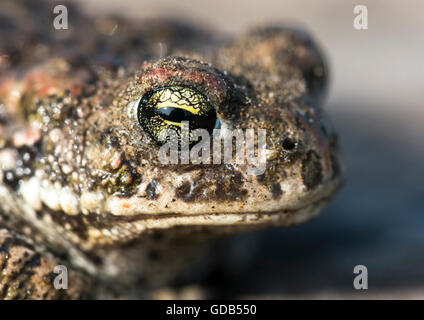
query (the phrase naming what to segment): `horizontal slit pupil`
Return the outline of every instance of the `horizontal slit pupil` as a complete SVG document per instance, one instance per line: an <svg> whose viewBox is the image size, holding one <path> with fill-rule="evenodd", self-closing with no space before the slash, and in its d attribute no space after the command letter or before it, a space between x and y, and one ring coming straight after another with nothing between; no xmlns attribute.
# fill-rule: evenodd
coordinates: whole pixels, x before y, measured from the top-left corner
<svg viewBox="0 0 424 320"><path fill-rule="evenodd" d="M162 108L158 108L156 109L156 113L162 116L162 118L166 120L175 122L188 121L192 120L194 115L190 112L184 109L177 108L173 107L164 107Z"/></svg>

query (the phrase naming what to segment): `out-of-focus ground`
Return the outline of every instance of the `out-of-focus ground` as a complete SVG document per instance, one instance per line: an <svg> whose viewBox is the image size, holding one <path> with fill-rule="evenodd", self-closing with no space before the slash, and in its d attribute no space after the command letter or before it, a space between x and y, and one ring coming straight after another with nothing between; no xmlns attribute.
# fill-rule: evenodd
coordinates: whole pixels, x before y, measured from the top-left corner
<svg viewBox="0 0 424 320"><path fill-rule="evenodd" d="M228 297L287 298L424 298L424 58L424 1L376 0L346 1L332 0L240 0L188 1L143 0L111 1L79 1L94 14L117 12L135 19L162 16L177 16L230 34L241 32L250 26L266 23L293 23L305 26L319 39L327 54L331 69L331 85L326 106L340 135L347 169L347 182L332 204L314 221L298 227L274 230L243 236L245 244L261 238L259 254L248 269L216 283ZM367 4L369 17L369 30L359 32L353 28L353 7L357 4ZM353 290L353 267L360 264L367 265L369 274L369 289L365 291Z"/></svg>

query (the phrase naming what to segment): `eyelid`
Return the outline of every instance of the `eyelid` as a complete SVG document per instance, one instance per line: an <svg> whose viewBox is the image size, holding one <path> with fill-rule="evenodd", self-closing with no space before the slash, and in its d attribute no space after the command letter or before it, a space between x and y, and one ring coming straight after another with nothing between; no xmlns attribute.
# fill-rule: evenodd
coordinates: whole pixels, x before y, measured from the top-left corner
<svg viewBox="0 0 424 320"><path fill-rule="evenodd" d="M132 101L127 104L127 113L129 118L132 119L137 119L137 115L139 104L140 106L140 102L142 98L141 96L139 99Z"/></svg>

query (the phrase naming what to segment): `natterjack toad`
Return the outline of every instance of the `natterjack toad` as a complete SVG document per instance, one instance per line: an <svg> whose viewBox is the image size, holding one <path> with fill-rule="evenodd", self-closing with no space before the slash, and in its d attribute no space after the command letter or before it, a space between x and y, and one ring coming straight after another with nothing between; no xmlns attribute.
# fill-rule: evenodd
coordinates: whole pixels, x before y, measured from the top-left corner
<svg viewBox="0 0 424 320"><path fill-rule="evenodd" d="M2 1L0 8L0 264L0 298L73 298L107 296L144 296L148 289L161 285L179 273L188 264L200 260L204 239L216 234L269 226L288 226L306 221L318 213L339 187L342 179L337 147L337 139L320 106L325 89L327 71L320 52L309 36L300 30L278 27L262 27L232 40L220 39L176 22L131 22L118 18L91 19L81 15L74 6L69 6L69 30L54 30L51 20L53 8L44 3ZM230 132L239 143L229 150L265 160L262 166L235 156L223 162L224 155L214 157L215 140L223 141ZM54 289L55 265L66 265L69 272L68 290ZM161 149L168 145L178 156L178 163L163 163ZM180 157L184 150L189 155L192 150L201 151L201 163ZM161 134L171 128L178 138L177 144L161 139ZM193 138L197 129L204 129L202 138L204 149L197 149ZM248 141L253 142L255 150L249 147Z"/></svg>

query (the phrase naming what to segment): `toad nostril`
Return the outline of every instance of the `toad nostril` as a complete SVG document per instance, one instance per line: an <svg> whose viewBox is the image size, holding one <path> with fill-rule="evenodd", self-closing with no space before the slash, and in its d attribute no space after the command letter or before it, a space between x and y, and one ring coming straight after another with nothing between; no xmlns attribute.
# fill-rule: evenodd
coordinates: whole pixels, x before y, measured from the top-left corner
<svg viewBox="0 0 424 320"><path fill-rule="evenodd" d="M296 145L295 142L294 142L289 138L285 138L283 141L283 147L285 150L289 150L289 151L294 149Z"/></svg>

